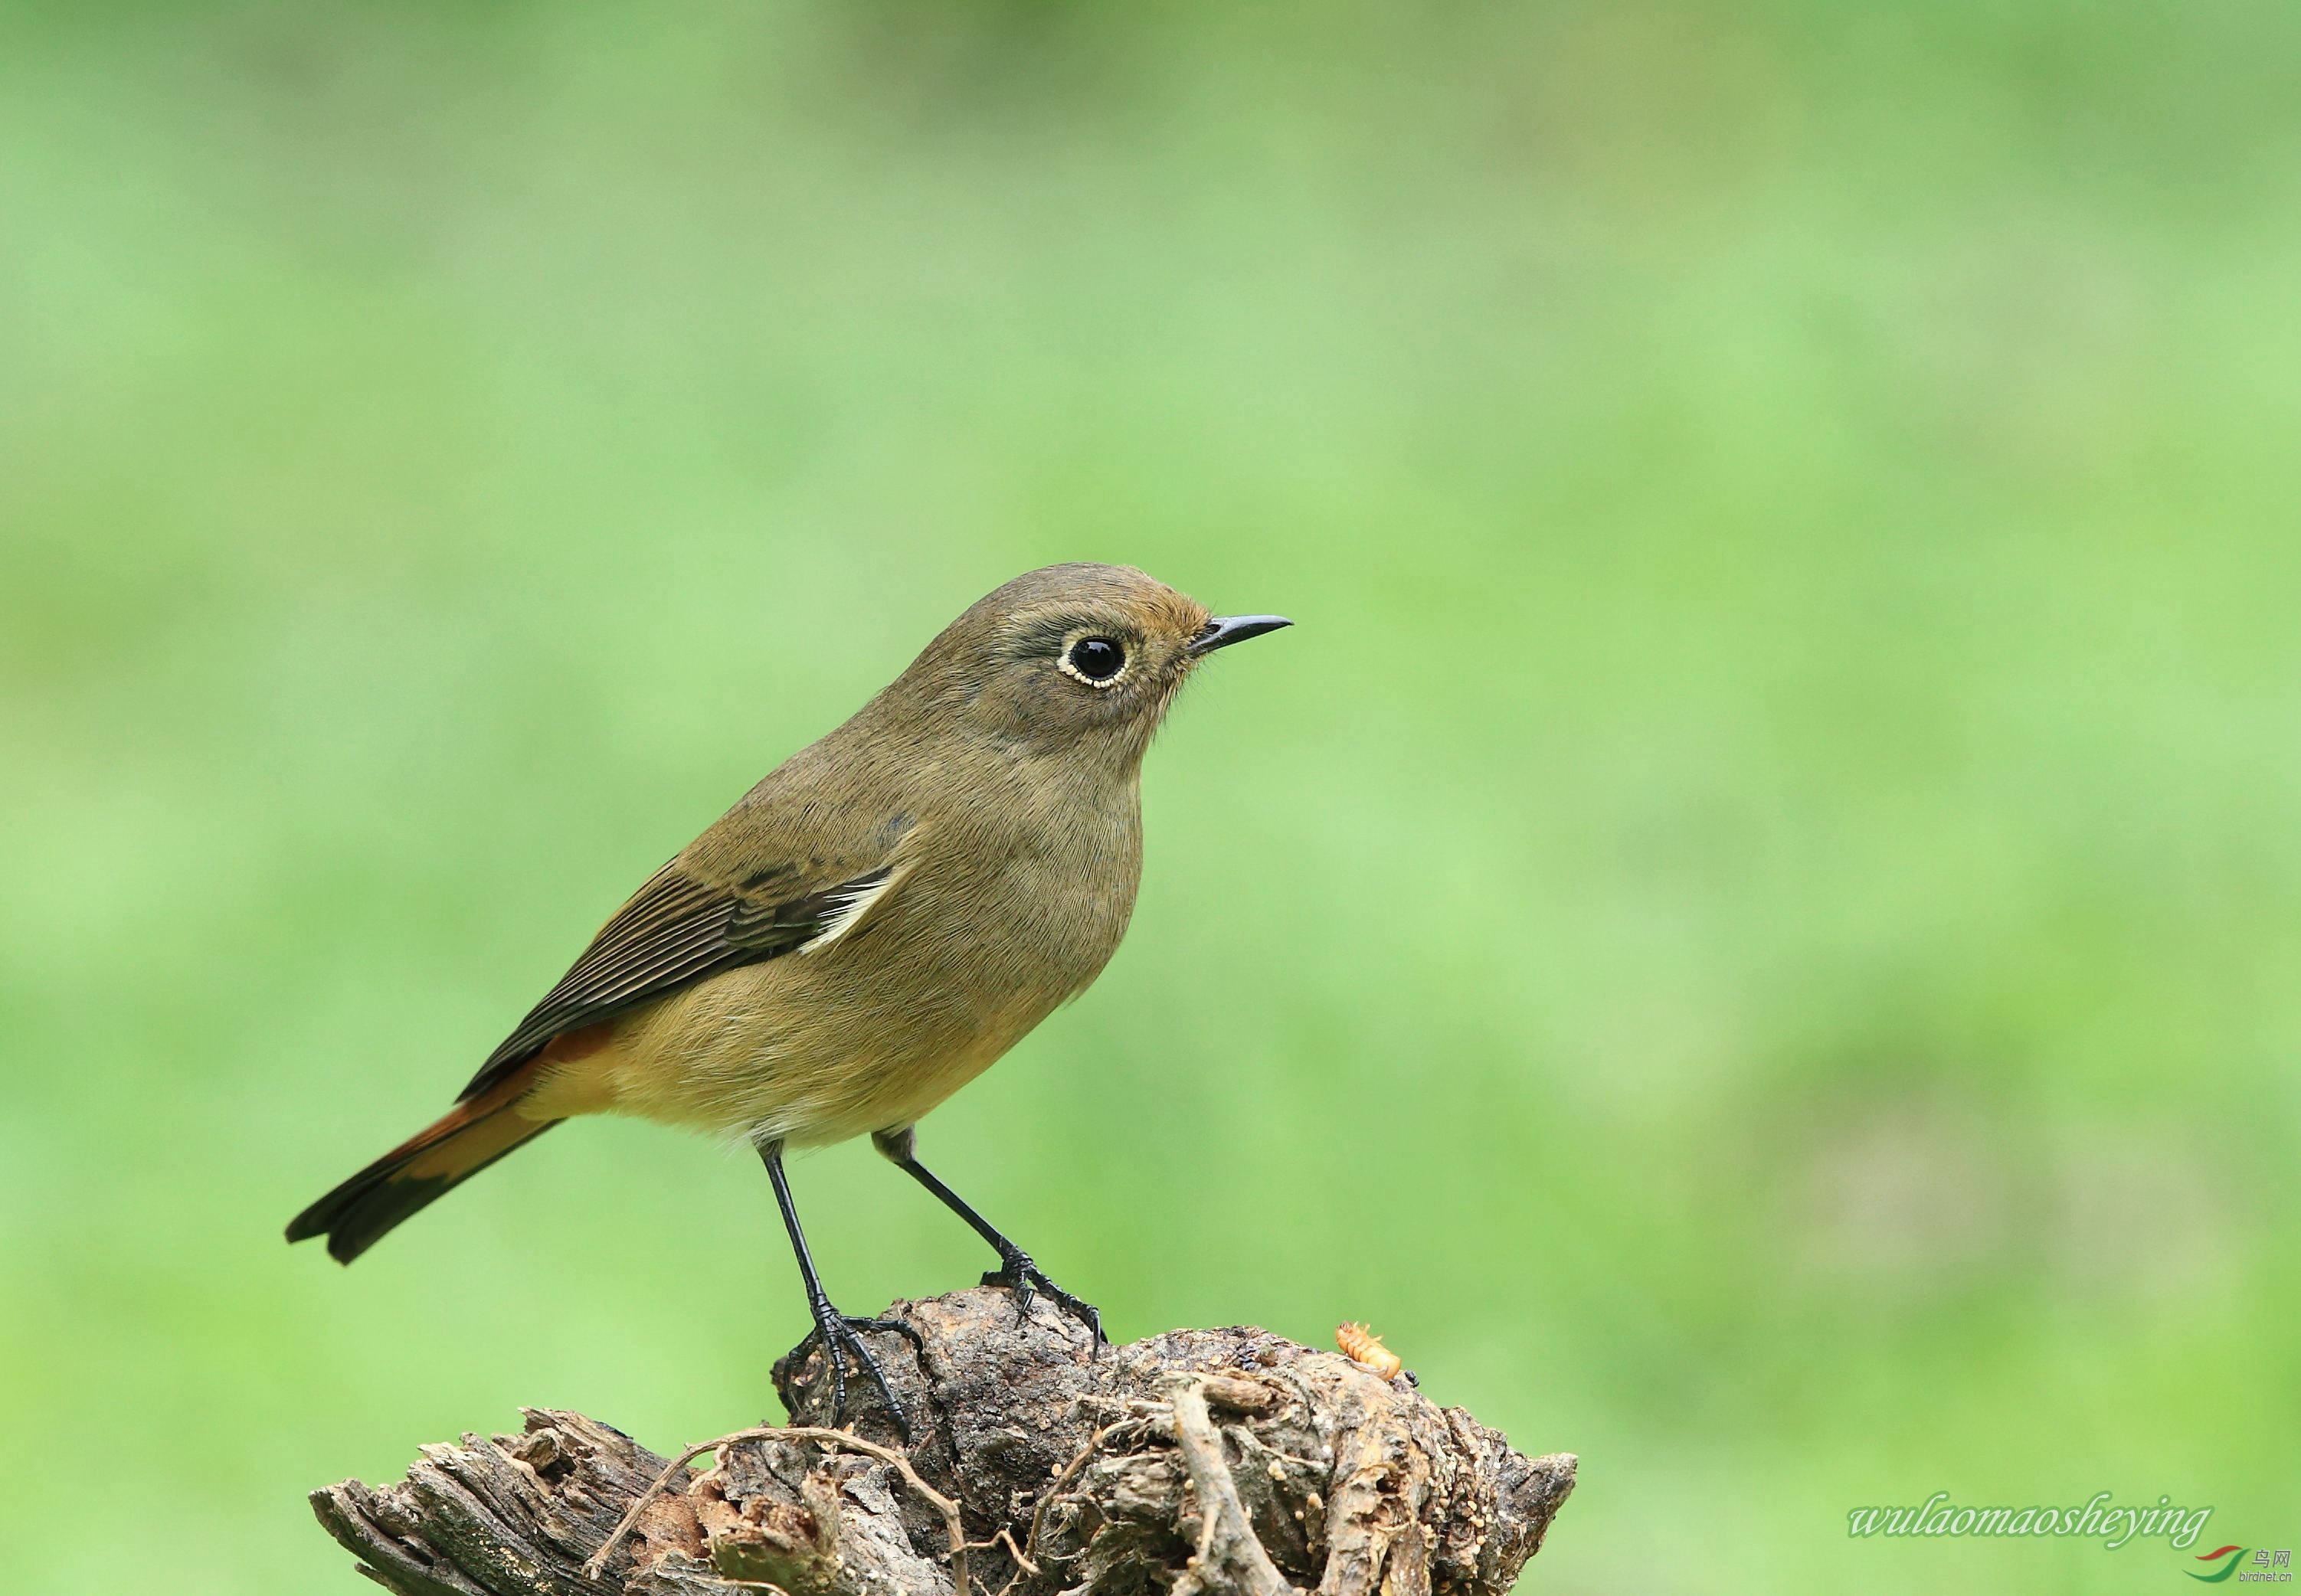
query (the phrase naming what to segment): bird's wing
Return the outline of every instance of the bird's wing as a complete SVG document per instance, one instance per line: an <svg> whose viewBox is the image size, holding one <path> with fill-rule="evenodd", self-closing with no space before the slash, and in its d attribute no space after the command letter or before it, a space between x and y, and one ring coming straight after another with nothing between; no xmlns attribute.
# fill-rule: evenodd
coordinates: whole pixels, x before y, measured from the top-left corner
<svg viewBox="0 0 2301 1596"><path fill-rule="evenodd" d="M557 1036L620 1014L693 982L738 966L828 946L844 935L895 882L902 867L891 859L848 878L812 886L793 868L754 870L740 883L716 883L692 870L681 856L661 869L605 924L581 957L498 1048L457 1100L469 1100L506 1079Z"/></svg>

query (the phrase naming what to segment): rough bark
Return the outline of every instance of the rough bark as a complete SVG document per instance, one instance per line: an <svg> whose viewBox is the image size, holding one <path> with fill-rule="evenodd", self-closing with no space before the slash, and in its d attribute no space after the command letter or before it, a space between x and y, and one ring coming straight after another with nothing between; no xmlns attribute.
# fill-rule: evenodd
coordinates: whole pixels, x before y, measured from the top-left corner
<svg viewBox="0 0 2301 1596"><path fill-rule="evenodd" d="M573 1413L528 1409L522 1434L426 1447L404 1483L377 1490L352 1481L312 1493L320 1521L374 1580L404 1596L694 1596L756 1589L801 1596L1477 1596L1508 1591L1573 1485L1573 1456L1522 1457L1496 1432L1353 1361L1251 1328L1175 1331L1089 1358L1084 1331L1043 1304L1021 1321L1007 1291L982 1287L890 1309L919 1333L919 1348L889 1332L871 1339L916 1431L904 1448L866 1380L850 1387L852 1434L832 1432L821 1351L809 1343L774 1369L793 1425L705 1442L675 1466L607 1425Z"/></svg>

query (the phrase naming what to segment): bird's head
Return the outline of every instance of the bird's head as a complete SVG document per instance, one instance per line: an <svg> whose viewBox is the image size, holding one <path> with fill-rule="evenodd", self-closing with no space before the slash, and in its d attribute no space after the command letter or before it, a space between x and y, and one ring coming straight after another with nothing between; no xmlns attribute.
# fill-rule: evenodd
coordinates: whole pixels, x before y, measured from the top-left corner
<svg viewBox="0 0 2301 1596"><path fill-rule="evenodd" d="M1033 571L995 589L951 623L889 689L907 709L1026 756L1061 755L1128 766L1139 760L1179 688L1198 664L1222 648L1291 624L1277 615L1214 617L1205 606L1132 567L1069 563Z"/></svg>

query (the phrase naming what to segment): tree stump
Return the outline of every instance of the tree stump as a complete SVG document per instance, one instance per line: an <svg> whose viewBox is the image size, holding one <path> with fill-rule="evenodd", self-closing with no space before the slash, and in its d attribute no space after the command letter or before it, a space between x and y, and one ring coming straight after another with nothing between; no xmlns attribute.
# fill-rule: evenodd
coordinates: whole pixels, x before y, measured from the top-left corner
<svg viewBox="0 0 2301 1596"><path fill-rule="evenodd" d="M871 1341L915 1429L906 1447L866 1378L849 1381L851 1431L831 1431L828 1370L812 1341L774 1367L792 1424L708 1441L669 1463L610 1426L573 1413L528 1409L523 1433L425 1448L404 1483L378 1490L350 1481L311 1494L319 1520L376 1581L403 1596L714 1596L751 1589L795 1596L1146 1596L1152 1592L1343 1596L1488 1596L1509 1590L1573 1486L1577 1459L1567 1453L1527 1458L1461 1410L1436 1408L1411 1381L1251 1328L1174 1331L1090 1358L1084 1330L1042 1302L1021 1317L1008 1291L981 1287L890 1308L920 1340L877 1332Z"/></svg>

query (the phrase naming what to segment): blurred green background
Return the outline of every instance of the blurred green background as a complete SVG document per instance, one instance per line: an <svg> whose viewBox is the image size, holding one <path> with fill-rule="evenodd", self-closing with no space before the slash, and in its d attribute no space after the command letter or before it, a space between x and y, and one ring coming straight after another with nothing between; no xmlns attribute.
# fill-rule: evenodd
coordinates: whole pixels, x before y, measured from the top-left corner
<svg viewBox="0 0 2301 1596"><path fill-rule="evenodd" d="M773 764L849 713L962 606L1019 570L1061 558L1133 562L1219 607L1291 613L1296 631L1226 658L1185 700L1146 771L1149 867L1131 940L1101 982L923 1127L925 1156L1130 1338L1175 1325L1252 1321L1319 1344L1342 1317L1371 1319L1439 1399L1583 1462L1583 1483L1526 1585L1551 1591L2162 1591L2187 1558L2145 1543L1849 1541L1857 1505L2173 1500L2218 1508L2198 1550L2299 1542L2301 713L2301 14L2283 4L1637 4L1525 6L8 7L0 21L0 1567L28 1593L359 1590L299 1497L533 1403L580 1406L665 1448L772 1412L768 1364L806 1328L793 1271L756 1163L663 1130L593 1121L540 1141L344 1272L278 1233L303 1202L433 1115L629 889ZM968 1283L986 1262L966 1232L859 1146L795 1166L832 1291L853 1311Z"/></svg>

